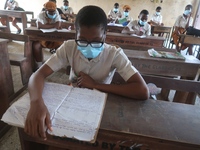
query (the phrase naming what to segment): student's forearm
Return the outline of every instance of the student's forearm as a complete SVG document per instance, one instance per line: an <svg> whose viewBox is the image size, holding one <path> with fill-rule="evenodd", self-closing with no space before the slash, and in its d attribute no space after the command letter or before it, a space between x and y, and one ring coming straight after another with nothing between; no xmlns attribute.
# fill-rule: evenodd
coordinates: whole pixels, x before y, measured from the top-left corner
<svg viewBox="0 0 200 150"><path fill-rule="evenodd" d="M42 100L42 92L43 90L45 77L44 77L41 75L37 73L36 73L32 74L32 75L29 80L28 87L28 89L30 97L31 102L35 101L39 101Z"/></svg>
<svg viewBox="0 0 200 150"><path fill-rule="evenodd" d="M140 100L144 100L148 99L149 95L149 93L147 87L145 85L141 85L141 83L128 83L119 85L111 84L96 84L95 89L99 90L104 92L111 93L127 97Z"/></svg>
<svg viewBox="0 0 200 150"><path fill-rule="evenodd" d="M46 29L55 28L56 24L54 23L52 24L38 24L38 29Z"/></svg>

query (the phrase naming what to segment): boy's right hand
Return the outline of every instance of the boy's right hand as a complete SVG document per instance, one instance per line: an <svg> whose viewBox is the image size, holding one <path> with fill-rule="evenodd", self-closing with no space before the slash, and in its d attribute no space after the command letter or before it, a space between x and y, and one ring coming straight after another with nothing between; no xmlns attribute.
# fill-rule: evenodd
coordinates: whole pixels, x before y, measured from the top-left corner
<svg viewBox="0 0 200 150"><path fill-rule="evenodd" d="M51 131L52 131L51 124L50 115L46 106L43 101L44 100L40 100L36 101L32 101L31 103L29 112L28 112L26 120L25 125L24 131L28 134L34 137L40 137L46 140L46 127Z"/></svg>

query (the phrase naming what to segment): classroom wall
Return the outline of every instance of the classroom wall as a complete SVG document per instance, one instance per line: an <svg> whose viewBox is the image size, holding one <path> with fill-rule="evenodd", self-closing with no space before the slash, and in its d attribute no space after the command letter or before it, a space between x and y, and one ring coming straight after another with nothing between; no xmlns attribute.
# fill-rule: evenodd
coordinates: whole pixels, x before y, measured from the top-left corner
<svg viewBox="0 0 200 150"><path fill-rule="evenodd" d="M75 13L77 13L79 9L86 5L95 5L99 6L104 9L104 10L107 14L111 8L112 9L115 2L119 3L121 8L126 4L130 5L132 8L130 15L134 18L132 19L137 19L139 12L143 9L147 9L150 13L150 19L152 14L154 13L157 6L161 6L162 8L163 21L166 26L173 26L174 23L176 19L179 15L183 13L184 9L187 4L191 4L194 6L193 15L194 17L197 9L197 4L198 4L200 0L165 0L161 3L156 3L156 2L161 0L154 0L155 2L151 2L152 0L69 0L70 4L70 5L74 10ZM26 0L28 1L21 0L17 0L20 6L26 10L29 11L34 11L35 15L36 18L38 16L37 15L41 10L43 6L43 4L48 0L36 0L32 1ZM0 9L4 9L3 8L5 1L6 0L0 0ZM63 0L57 0L57 6L59 7L63 4Z"/></svg>

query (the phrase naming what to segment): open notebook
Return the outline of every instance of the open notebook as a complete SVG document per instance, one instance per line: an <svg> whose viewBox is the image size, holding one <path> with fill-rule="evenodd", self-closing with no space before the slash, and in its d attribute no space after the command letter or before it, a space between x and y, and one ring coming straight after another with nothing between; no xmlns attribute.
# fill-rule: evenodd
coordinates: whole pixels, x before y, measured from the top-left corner
<svg viewBox="0 0 200 150"><path fill-rule="evenodd" d="M46 105L49 111L52 123L53 132L47 131L48 133L56 136L72 138L83 141L91 142L91 143L95 142L96 138L99 128L102 116L106 101L107 94L99 91L81 88L75 88L71 86L61 84L53 83L45 83L43 94L43 98ZM23 128L28 111L30 107L30 101L29 94L27 93L10 106L3 116L1 120L11 125Z"/></svg>

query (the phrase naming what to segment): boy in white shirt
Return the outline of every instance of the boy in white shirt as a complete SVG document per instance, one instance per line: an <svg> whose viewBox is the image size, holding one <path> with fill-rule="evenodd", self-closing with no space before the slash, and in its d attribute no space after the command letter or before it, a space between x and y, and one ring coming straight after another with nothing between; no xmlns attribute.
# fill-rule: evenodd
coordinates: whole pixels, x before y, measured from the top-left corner
<svg viewBox="0 0 200 150"><path fill-rule="evenodd" d="M61 9L67 19L65 20L69 20L69 18L74 18L74 13L72 7L69 7L69 1L68 0L64 0L63 2L64 4L65 5L61 6Z"/></svg>
<svg viewBox="0 0 200 150"><path fill-rule="evenodd" d="M163 26L164 24L163 25L162 21L161 9L162 9L159 5L156 9L156 11L153 15L151 21L150 20L151 25L158 26Z"/></svg>
<svg viewBox="0 0 200 150"><path fill-rule="evenodd" d="M30 77L28 86L30 97L30 109L27 116L25 124L25 132L32 136L41 138L46 140L46 126L49 130L53 131L52 130L49 112L43 100L42 95L45 79L47 76L51 75L54 71L58 71L60 69L69 65L71 66L70 76L72 80L75 79L74 84L81 88L97 89L103 92L111 93L119 95L128 97L133 99L144 100L148 98L149 94L147 86L145 82L135 67L131 63L121 48L110 45L105 43L106 34L107 28L107 17L104 11L100 7L94 6L85 6L78 12L75 23L76 31L76 40L71 40L65 41L62 45L52 57L40 68ZM116 71L123 77L126 82L123 84L110 84L112 78L115 71Z"/></svg>
<svg viewBox="0 0 200 150"><path fill-rule="evenodd" d="M108 16L108 21L111 22L115 22L117 19L122 17L122 13L119 9L119 5L120 4L116 3L114 4L114 8L109 11Z"/></svg>
<svg viewBox="0 0 200 150"><path fill-rule="evenodd" d="M143 35L147 36L151 35L151 28L149 24L147 22L149 14L150 13L146 10L142 10L139 15L139 17L138 15L139 20L135 20L130 22L122 31L122 33L129 34L129 35L134 34L138 35L139 36L143 36Z"/></svg>

